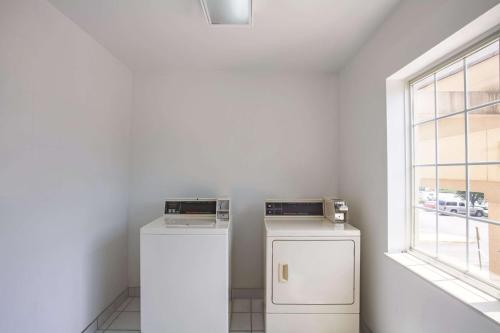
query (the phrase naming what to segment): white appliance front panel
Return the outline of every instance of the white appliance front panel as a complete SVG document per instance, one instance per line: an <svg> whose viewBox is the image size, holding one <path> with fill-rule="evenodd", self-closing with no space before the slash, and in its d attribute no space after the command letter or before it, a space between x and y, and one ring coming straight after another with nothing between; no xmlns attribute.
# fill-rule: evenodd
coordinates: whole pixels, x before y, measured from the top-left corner
<svg viewBox="0 0 500 333"><path fill-rule="evenodd" d="M230 248L228 235L167 235L141 234L140 243L141 289L141 331L147 333L162 333L166 332L185 333L200 332L223 333L229 331L229 272Z"/></svg>
<svg viewBox="0 0 500 333"><path fill-rule="evenodd" d="M266 269L265 286L266 314L276 313L289 314L303 314L307 313L312 314L351 314L359 313L360 299L360 236L352 237L353 236L345 237L270 237L266 231L265 253ZM322 305L300 304L277 304L273 302L273 280L274 276L273 271L275 272L273 266L273 242L278 241L353 241L355 245L354 264L355 268L354 277L354 303L347 305ZM289 270L289 279L292 277L293 269L290 265Z"/></svg>
<svg viewBox="0 0 500 333"><path fill-rule="evenodd" d="M350 333L359 333L359 314L284 314L266 314L265 319L265 332L268 333Z"/></svg>
<svg viewBox="0 0 500 333"><path fill-rule="evenodd" d="M273 242L273 281L272 300L274 304L307 305L350 305L354 304L355 268L355 242L351 240L281 240Z"/></svg>

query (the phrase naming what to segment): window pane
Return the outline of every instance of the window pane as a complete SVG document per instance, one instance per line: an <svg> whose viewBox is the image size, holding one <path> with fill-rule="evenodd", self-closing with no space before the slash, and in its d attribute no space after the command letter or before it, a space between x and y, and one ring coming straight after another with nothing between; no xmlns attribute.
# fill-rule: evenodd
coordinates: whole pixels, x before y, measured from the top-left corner
<svg viewBox="0 0 500 333"><path fill-rule="evenodd" d="M414 162L416 164L435 164L435 121L426 123L414 126L414 136L415 134L414 143L414 155L415 153Z"/></svg>
<svg viewBox="0 0 500 333"><path fill-rule="evenodd" d="M464 81L463 60L461 60L449 66L440 71L436 74L437 104L437 112L439 116L464 110Z"/></svg>
<svg viewBox="0 0 500 333"><path fill-rule="evenodd" d="M415 193L414 195L415 199L415 205L418 206L434 209L437 207L435 202L436 198L435 190L436 176L436 171L435 167L415 167L414 173L415 181L414 185Z"/></svg>
<svg viewBox="0 0 500 333"><path fill-rule="evenodd" d="M439 185L439 194L438 198L439 202L438 206L440 211L466 215L464 202L466 194L465 189L465 166L452 166L450 167L438 167Z"/></svg>
<svg viewBox="0 0 500 333"><path fill-rule="evenodd" d="M500 222L500 164L496 165L483 165L469 166L470 199L471 206L470 213L471 215L479 217L487 217L488 219ZM500 242L500 233L499 235L498 242Z"/></svg>
<svg viewBox="0 0 500 333"><path fill-rule="evenodd" d="M498 41L482 49L466 58L467 66L467 83L468 103L470 107L481 105L491 101L498 100L500 96L499 63L499 43Z"/></svg>
<svg viewBox="0 0 500 333"><path fill-rule="evenodd" d="M418 82L413 85L413 110L414 124L425 120L433 119L435 115L434 94L434 76L430 76Z"/></svg>
<svg viewBox="0 0 500 333"><path fill-rule="evenodd" d="M466 222L465 218L453 216L449 216L442 213L438 215L438 258L461 269L466 269Z"/></svg>
<svg viewBox="0 0 500 333"><path fill-rule="evenodd" d="M415 214L414 237L414 244L415 248L430 255L435 256L436 254L436 212L429 211L417 208L414 212Z"/></svg>
<svg viewBox="0 0 500 333"><path fill-rule="evenodd" d="M487 161L489 162L500 161L500 104L479 109L468 113L468 139L469 161L474 162Z"/></svg>
<svg viewBox="0 0 500 333"><path fill-rule="evenodd" d="M469 221L469 235L470 239L469 244L469 267L471 273L483 279L500 287L500 226L493 225L474 221Z"/></svg>
<svg viewBox="0 0 500 333"><path fill-rule="evenodd" d="M438 120L438 135L439 139L438 144L438 163L465 163L465 115L463 114L452 116Z"/></svg>

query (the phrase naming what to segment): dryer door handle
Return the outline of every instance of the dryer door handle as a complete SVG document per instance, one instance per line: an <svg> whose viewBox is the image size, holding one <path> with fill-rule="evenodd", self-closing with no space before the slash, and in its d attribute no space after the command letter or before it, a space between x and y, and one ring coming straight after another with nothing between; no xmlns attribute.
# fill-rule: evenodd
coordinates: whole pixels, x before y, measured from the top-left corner
<svg viewBox="0 0 500 333"><path fill-rule="evenodd" d="M278 264L278 279L280 283L284 283L288 282L288 264Z"/></svg>

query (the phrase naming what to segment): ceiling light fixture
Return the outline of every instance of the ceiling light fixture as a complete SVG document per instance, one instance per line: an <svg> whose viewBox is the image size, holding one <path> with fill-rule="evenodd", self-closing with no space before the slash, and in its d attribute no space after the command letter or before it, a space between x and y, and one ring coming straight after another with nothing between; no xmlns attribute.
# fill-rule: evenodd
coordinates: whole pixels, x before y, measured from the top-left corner
<svg viewBox="0 0 500 333"><path fill-rule="evenodd" d="M203 9L208 22L211 25L236 25L247 26L251 25L252 17L252 0L200 0Z"/></svg>

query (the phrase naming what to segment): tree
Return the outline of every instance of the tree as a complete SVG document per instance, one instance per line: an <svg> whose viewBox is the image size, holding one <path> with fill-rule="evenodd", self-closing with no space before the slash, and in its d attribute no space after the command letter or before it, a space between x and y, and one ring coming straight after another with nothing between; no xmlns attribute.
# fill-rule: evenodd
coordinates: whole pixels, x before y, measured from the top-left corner
<svg viewBox="0 0 500 333"><path fill-rule="evenodd" d="M484 200L484 193L480 192L469 192L470 201L469 199L469 201L472 206L475 206L476 203ZM456 194L464 200L467 200L465 191L457 191Z"/></svg>

